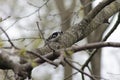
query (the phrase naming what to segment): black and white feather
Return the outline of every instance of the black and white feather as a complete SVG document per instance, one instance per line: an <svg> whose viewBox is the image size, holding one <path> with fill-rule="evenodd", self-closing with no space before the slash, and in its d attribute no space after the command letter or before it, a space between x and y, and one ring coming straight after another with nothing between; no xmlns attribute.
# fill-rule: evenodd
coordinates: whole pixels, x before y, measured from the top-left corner
<svg viewBox="0 0 120 80"><path fill-rule="evenodd" d="M45 40L49 42L53 41L57 41L57 40L60 36L61 34L62 36L63 32L54 32L51 36L47 37L49 38Z"/></svg>

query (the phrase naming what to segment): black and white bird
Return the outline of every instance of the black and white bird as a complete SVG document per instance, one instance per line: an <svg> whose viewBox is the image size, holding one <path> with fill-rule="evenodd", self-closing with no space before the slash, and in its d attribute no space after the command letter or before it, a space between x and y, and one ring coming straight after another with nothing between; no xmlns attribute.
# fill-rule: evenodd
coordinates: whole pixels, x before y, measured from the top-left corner
<svg viewBox="0 0 120 80"><path fill-rule="evenodd" d="M56 41L57 41L57 40L60 36L61 35L64 33L61 31L59 32L55 32L51 35L47 38L49 39L46 39L47 42Z"/></svg>

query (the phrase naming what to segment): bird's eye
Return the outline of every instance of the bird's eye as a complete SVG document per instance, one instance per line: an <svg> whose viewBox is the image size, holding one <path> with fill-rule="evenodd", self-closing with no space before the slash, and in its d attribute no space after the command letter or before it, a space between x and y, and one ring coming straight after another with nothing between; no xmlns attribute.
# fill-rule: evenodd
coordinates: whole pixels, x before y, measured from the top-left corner
<svg viewBox="0 0 120 80"><path fill-rule="evenodd" d="M54 38L59 34L55 33L57 34L53 34L52 37Z"/></svg>
<svg viewBox="0 0 120 80"><path fill-rule="evenodd" d="M54 40L54 41L59 38L59 36L64 32L55 32L49 37L47 37L49 38L45 40L50 41Z"/></svg>

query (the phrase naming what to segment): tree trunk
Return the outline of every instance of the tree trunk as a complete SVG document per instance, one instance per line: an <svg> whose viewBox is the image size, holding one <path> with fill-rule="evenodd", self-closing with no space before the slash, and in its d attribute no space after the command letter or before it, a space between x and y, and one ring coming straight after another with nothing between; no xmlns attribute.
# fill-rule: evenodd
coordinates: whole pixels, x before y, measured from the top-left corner
<svg viewBox="0 0 120 80"><path fill-rule="evenodd" d="M100 75L101 71L101 49L99 49L93 57L91 61L91 66L93 73L94 76L98 77L102 76ZM102 39L102 35L103 33L106 29L106 27L101 27L97 29L95 30L97 31L95 31L90 35L86 38L88 38L88 43L94 42L98 42ZM96 80L101 80L99 78Z"/></svg>

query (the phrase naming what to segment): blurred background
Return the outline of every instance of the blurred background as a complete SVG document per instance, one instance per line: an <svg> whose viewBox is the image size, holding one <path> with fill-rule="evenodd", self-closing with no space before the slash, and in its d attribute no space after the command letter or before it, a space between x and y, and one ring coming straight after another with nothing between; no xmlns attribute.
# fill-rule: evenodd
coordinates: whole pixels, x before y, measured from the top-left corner
<svg viewBox="0 0 120 80"><path fill-rule="evenodd" d="M18 47L22 49L32 50L36 48L42 47L44 44L44 39L40 36L41 32L45 39L51 34L56 31L66 31L69 27L74 25L78 23L87 15L89 11L102 1L100 0L89 0L87 1L89 2L85 4L86 0L0 0L0 27L2 27L6 32L9 36L13 43ZM97 54L94 57L92 61L89 65L90 67L93 71L93 75L95 75L100 78L106 80L120 80L120 49L118 48L102 48L102 50L99 50ZM83 80L81 79L81 75L79 72L68 79L64 79L73 73L77 72L67 65L66 65L65 69L64 67L60 65L60 66L56 68L49 64L45 63L38 66L32 70L32 76L33 80ZM118 14L116 14L109 19L110 24L111 23L109 27L102 29L100 28L92 33L91 35L81 41L80 41L74 44L81 45L83 45L89 42L97 42L101 40L110 30L114 25ZM82 52L78 52L71 56L71 58L70 58L75 66L79 68L83 65L88 58L89 56L89 52L87 51L80 51ZM112 42L120 42L120 25L112 34L107 40L107 41ZM0 47L5 47L10 45L6 36L1 30L0 32ZM7 78L5 79L5 71L1 70L0 77L0 78L7 80ZM38 22L40 26L40 30L38 29L37 22ZM85 69L86 72L90 73L88 69ZM85 80L90 80L87 76ZM8 80L10 80L11 77L9 75Z"/></svg>

